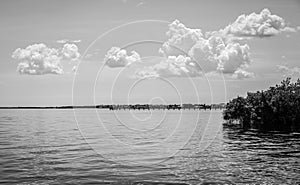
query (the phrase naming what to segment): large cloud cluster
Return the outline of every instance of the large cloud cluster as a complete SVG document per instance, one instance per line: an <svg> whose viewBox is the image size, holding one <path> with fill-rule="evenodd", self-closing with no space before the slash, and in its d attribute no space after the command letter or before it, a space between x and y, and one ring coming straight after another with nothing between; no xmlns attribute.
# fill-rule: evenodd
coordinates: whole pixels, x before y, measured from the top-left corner
<svg viewBox="0 0 300 185"><path fill-rule="evenodd" d="M254 12L248 15L243 14L238 17L233 23L228 25L227 27L220 31L224 35L229 35L247 37L264 37L273 36L278 34L282 32L294 32L297 30L294 28L289 27L286 21L282 18L276 15L271 14L271 13L268 9L264 9L258 14L254 13Z"/></svg>
<svg viewBox="0 0 300 185"><path fill-rule="evenodd" d="M134 51L131 52L131 55L128 55L126 50L116 47L112 47L107 53L105 56L104 61L106 66L113 68L122 67L126 67L136 62L138 62L140 61L140 57L138 53Z"/></svg>
<svg viewBox="0 0 300 185"><path fill-rule="evenodd" d="M242 44L224 39L222 36L213 35L206 37L202 34L200 29L196 29L188 28L177 20L169 25L169 29L167 33L168 39L162 46L159 51L168 58L174 56L178 56L191 58L194 62L193 70L189 69L191 70L194 77L197 74L201 75L200 71L207 73L215 71L230 75L233 77L237 77L236 73L241 74L251 74L243 70L248 66L250 62L249 53L249 46L246 44ZM170 68L169 71L166 67L163 71L167 74L169 73L174 69ZM239 78L245 77L246 78L252 75L238 75ZM186 77L185 70L182 70L181 74ZM167 62L172 62L172 60L166 59L164 63ZM153 70L154 69L150 67L152 69L142 69L145 70ZM142 74L145 72L138 72L138 74ZM186 72L190 76L191 72ZM163 65L168 66L172 67L172 65ZM160 68L154 68L155 70ZM194 71L198 71L196 74Z"/></svg>
<svg viewBox="0 0 300 185"><path fill-rule="evenodd" d="M186 71L185 68L179 68L183 71L175 73L179 76L186 74L191 75L190 71L193 71L193 75L202 73L199 72L195 73L200 68L202 72L207 73L215 72L224 74L231 77L240 79L254 77L253 73L246 71L251 62L249 50L249 46L244 38L247 37L267 37L276 35L283 32L295 32L297 29L289 27L286 21L282 18L273 14L267 9L263 9L260 13L252 13L248 15L240 15L234 22L223 29L216 31L203 33L200 29L187 28L185 25L176 20L169 25L169 29L166 34L168 38L159 51L161 53L167 58L163 63L158 65L159 66L164 65L163 75L162 72L161 67L149 67L137 72L138 76L146 78L150 70L152 74L156 74L160 76L166 76L166 74L173 74L173 64L169 57L174 56L178 56L191 58L196 64L194 69ZM164 64L171 61L170 65ZM245 42L239 42L241 38Z"/></svg>
<svg viewBox="0 0 300 185"><path fill-rule="evenodd" d="M165 58L158 63L152 66L145 67L136 71L135 77L144 78L167 77L178 76L176 77L199 76L204 73L209 73L213 74L220 73L233 78L241 79L254 77L254 73L246 71L251 62L248 41L250 39L244 39L251 37L258 37L262 38L276 35L283 32L294 32L299 29L289 27L286 21L282 18L273 14L267 9L263 9L260 13L252 13L248 15L240 15L233 23L218 31L207 32L203 35L201 29L189 28L176 19L170 24L166 33L167 39L162 45L159 51ZM105 57L106 64L110 67L125 67L137 60L136 57L132 60L132 56L138 56L139 61L139 56L136 52L131 56L127 56L126 51L119 48L112 48Z"/></svg>
<svg viewBox="0 0 300 185"><path fill-rule="evenodd" d="M19 61L18 65L17 70L20 74L38 75L49 74L62 74L64 73L61 62L63 59L72 60L77 60L80 55L77 46L72 44L65 44L62 49L51 48L42 43L38 44L28 45L25 49L19 48L13 52L12 57L13 58Z"/></svg>

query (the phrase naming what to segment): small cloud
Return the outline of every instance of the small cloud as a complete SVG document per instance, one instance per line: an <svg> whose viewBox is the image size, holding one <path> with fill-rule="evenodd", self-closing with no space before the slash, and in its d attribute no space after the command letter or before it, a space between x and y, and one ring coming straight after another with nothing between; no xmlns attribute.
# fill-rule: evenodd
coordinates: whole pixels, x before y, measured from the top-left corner
<svg viewBox="0 0 300 185"><path fill-rule="evenodd" d="M71 42L76 43L80 43L82 41L80 40L74 40Z"/></svg>
<svg viewBox="0 0 300 185"><path fill-rule="evenodd" d="M78 60L80 56L80 53L79 53L77 45L73 44L66 43L66 45L65 43L61 51L61 52L64 58L65 59L75 61L73 60Z"/></svg>
<svg viewBox="0 0 300 185"><path fill-rule="evenodd" d="M142 59L140 59L140 55L136 52L135 51L131 51L131 55L128 55L126 50L116 47L112 47L107 53L105 56L104 61L107 66L112 68L123 67L127 67L136 62L138 62Z"/></svg>
<svg viewBox="0 0 300 185"><path fill-rule="evenodd" d="M283 65L277 65L277 67L278 71L282 73L284 75L282 76L289 77L295 76L299 77L300 75L300 68L298 67L290 67Z"/></svg>
<svg viewBox="0 0 300 185"><path fill-rule="evenodd" d="M76 40L60 39L62 40L57 40L56 42L60 44L73 43L79 43L82 41L80 39Z"/></svg>
<svg viewBox="0 0 300 185"><path fill-rule="evenodd" d="M135 6L138 7L139 7L145 4L146 3L142 1L142 2L139 3Z"/></svg>
<svg viewBox="0 0 300 185"><path fill-rule="evenodd" d="M55 41L60 44L64 44L68 42L68 40L64 39L60 40Z"/></svg>
<svg viewBox="0 0 300 185"><path fill-rule="evenodd" d="M237 79L241 79L254 78L254 73L248 72L242 69L237 69L239 70L236 70L232 76L233 78Z"/></svg>

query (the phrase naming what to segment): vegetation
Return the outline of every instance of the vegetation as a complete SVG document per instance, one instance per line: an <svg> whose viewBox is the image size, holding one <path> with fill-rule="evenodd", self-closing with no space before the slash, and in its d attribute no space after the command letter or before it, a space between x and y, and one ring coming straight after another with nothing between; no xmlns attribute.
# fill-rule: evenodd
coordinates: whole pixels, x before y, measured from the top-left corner
<svg viewBox="0 0 300 185"><path fill-rule="evenodd" d="M239 97L235 98L226 104L226 108L223 112L223 116L226 121L227 119L227 124L231 125L237 123L244 129L258 129L262 131L300 131L300 78L294 83L291 82L291 78L287 78L281 82L281 84L271 87L265 91L259 91L255 93L247 93L247 97Z"/></svg>
<svg viewBox="0 0 300 185"><path fill-rule="evenodd" d="M209 104L211 105L203 104L122 104L114 104L108 105L110 104L94 105L80 105L54 106L38 106L32 107L28 106L10 107L0 107L0 109L87 109L91 109L95 108L99 109L120 110L132 109L137 110L142 110L159 109L178 110L182 109L195 110L203 110L210 109L208 110L215 109L224 109L225 107L225 103L221 103L217 104Z"/></svg>

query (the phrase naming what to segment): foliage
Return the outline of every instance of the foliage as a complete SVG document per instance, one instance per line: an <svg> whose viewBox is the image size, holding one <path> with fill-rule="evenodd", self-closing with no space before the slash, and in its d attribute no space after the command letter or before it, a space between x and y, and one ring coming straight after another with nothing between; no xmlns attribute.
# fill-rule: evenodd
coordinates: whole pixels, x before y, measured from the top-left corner
<svg viewBox="0 0 300 185"><path fill-rule="evenodd" d="M264 131L278 130L279 131L300 131L300 78L294 83L291 82L291 78L287 78L281 82L281 84L271 87L267 90L263 91L259 91L255 93L248 92L246 97L238 97L233 99L227 104L223 114L224 119L231 123L236 120L244 129L255 128Z"/></svg>

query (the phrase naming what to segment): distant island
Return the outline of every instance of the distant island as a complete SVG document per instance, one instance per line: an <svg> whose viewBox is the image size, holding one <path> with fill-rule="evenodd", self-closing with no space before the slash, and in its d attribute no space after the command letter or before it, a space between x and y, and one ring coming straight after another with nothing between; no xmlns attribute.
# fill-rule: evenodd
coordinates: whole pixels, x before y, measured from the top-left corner
<svg viewBox="0 0 300 185"><path fill-rule="evenodd" d="M227 122L224 124L227 126L238 126L246 130L249 129L257 129L261 131L288 131L286 132L300 131L300 78L294 83L291 82L291 78L287 78L281 82L281 84L270 87L268 90L263 91L258 91L254 93L248 92L246 97L238 97L233 99L228 103L227 103L224 111L223 112L223 117Z"/></svg>
<svg viewBox="0 0 300 185"><path fill-rule="evenodd" d="M182 110L180 109L189 110L205 110L210 109L208 110L215 109L224 109L226 104L225 103L213 104L207 105L209 104L190 104L185 104L135 104L117 104L111 105L107 104L103 105L91 105L85 106L87 105L79 106L69 106L71 105L65 106L28 106L8 107L0 107L0 109L98 109L117 110L152 110L156 109L169 110Z"/></svg>

